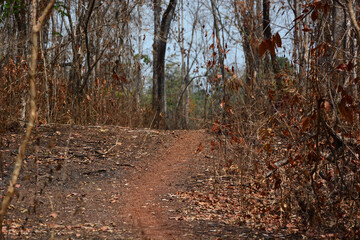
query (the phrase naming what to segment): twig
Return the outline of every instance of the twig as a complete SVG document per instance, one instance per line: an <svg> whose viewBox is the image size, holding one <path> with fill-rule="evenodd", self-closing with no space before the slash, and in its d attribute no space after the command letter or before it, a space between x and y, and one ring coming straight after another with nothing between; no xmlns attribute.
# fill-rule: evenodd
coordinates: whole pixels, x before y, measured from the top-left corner
<svg viewBox="0 0 360 240"><path fill-rule="evenodd" d="M273 175L273 174L278 168L288 164L289 162L289 160L288 159L284 159L284 160L279 161L274 164L276 168L277 169L274 169L270 171L266 174L266 178L267 178Z"/></svg>
<svg viewBox="0 0 360 240"><path fill-rule="evenodd" d="M356 19L356 17L353 6L352 1L353 0L347 0L349 12L350 18L357 32L358 38L359 43L360 41L360 27Z"/></svg>
<svg viewBox="0 0 360 240"><path fill-rule="evenodd" d="M43 11L41 15L37 21L36 6L36 0L32 1L33 19L32 34L31 38L32 46L30 68L29 73L30 77L29 81L30 85L30 111L29 122L28 122L24 140L23 141L19 148L19 150L11 178L10 180L8 189L4 197L1 205L0 216L0 238L3 239L4 238L2 230L3 221L7 211L9 205L12 198L14 194L15 188L22 166L25 155L26 148L30 139L33 127L34 127L36 114L36 89L35 82L37 62L38 46L39 33L43 25L45 19L51 11L56 0L52 0L46 7Z"/></svg>

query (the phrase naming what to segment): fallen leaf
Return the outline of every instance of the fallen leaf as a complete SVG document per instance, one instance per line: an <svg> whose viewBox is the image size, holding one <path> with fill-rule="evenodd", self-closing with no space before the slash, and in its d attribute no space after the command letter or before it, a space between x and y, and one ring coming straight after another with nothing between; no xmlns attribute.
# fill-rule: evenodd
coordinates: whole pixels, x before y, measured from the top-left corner
<svg viewBox="0 0 360 240"><path fill-rule="evenodd" d="M198 146L197 151L196 149L196 153L198 153L202 151L203 149L202 143L201 142Z"/></svg>

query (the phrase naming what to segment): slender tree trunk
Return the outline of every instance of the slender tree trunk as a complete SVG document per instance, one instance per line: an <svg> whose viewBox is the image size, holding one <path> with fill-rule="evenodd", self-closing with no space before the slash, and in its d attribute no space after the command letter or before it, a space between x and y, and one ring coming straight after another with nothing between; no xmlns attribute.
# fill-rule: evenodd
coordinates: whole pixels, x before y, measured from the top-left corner
<svg viewBox="0 0 360 240"><path fill-rule="evenodd" d="M246 84L251 88L244 88L253 90L257 85L257 74L259 66L259 59L258 54L251 39L256 39L256 28L255 8L253 0L249 0L245 3L240 3L235 0L233 4L235 12L235 17L238 30L242 37L242 41L243 51L245 56L246 72ZM247 102L247 97L252 93L245 93L245 102Z"/></svg>
<svg viewBox="0 0 360 240"><path fill-rule="evenodd" d="M160 105L158 93L158 81L159 77L158 60L159 38L160 38L159 34L160 30L160 21L161 21L160 17L161 11L160 0L155 0L153 1L154 5L154 33L153 54L153 78L152 99L152 105L155 116L154 118L155 120L155 128L159 128L158 123L160 111L159 106L160 108Z"/></svg>
<svg viewBox="0 0 360 240"><path fill-rule="evenodd" d="M37 60L39 49L39 33L41 29L46 18L51 11L56 0L51 1L42 12L41 16L38 17L37 12L37 0L32 0L32 12L33 16L32 23L32 28L31 41L32 45L31 54L31 58L29 74L30 78L30 110L29 123L28 121L25 137L21 145L20 146L19 150L11 178L9 184L9 186L2 201L0 212L0 239L4 238L2 231L2 226L8 207L13 196L15 191L15 186L17 182L18 178L20 174L27 145L30 140L31 134L35 123L36 109L36 90L35 81L37 65Z"/></svg>
<svg viewBox="0 0 360 240"><path fill-rule="evenodd" d="M223 110L224 110L223 113L225 113L227 108L228 97L226 93L226 82L224 61L224 57L223 53L224 51L222 47L221 42L219 24L217 16L217 9L216 0L211 0L211 4L213 17L213 21L217 46L218 54L218 61L220 66L221 76L221 81L223 85L223 100L225 103Z"/></svg>
<svg viewBox="0 0 360 240"><path fill-rule="evenodd" d="M267 40L271 39L272 37L272 35L270 23L270 1L268 0L263 0L263 23L264 39ZM281 79L277 76L280 72L280 69L278 63L276 54L274 54L270 53L271 60L273 69L273 71L276 77L278 89L279 88L281 87Z"/></svg>
<svg viewBox="0 0 360 240"><path fill-rule="evenodd" d="M165 81L165 61L166 49L167 41L170 29L171 22L173 18L177 2L177 0L170 0L168 6L163 15L158 33L158 39L155 28L154 56L154 61L153 78L157 83L157 89L154 90L154 85L153 88L153 93L157 92L156 98L153 101L153 108L155 111L155 126L159 128L167 128L166 121L166 104ZM157 12L155 9L154 14Z"/></svg>
<svg viewBox="0 0 360 240"><path fill-rule="evenodd" d="M142 26L142 20L141 22L142 16L141 18L140 4L137 5L138 21L138 57L136 65L136 80L135 93L136 111L139 116L140 114L140 101L141 93L143 85L142 82L142 73L141 68L142 70L141 62L143 53L142 48L143 50L142 30L141 32Z"/></svg>

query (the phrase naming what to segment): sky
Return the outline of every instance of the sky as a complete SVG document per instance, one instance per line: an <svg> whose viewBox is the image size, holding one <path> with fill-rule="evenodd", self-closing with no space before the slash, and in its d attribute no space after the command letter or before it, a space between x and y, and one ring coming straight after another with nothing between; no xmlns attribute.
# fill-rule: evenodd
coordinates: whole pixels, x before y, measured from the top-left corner
<svg viewBox="0 0 360 240"><path fill-rule="evenodd" d="M198 56L198 60L193 69L197 66L203 73L206 71L205 67L208 60L210 60L210 50L206 57L201 49L208 49L212 42L213 24L213 18L210 10L211 8L210 1L192 1L184 0L184 29L185 49L190 42L194 15L198 13L198 20L193 42L193 47L190 53L193 57ZM278 49L278 56L282 57L284 56L291 59L292 49L292 33L291 29L294 17L291 10L286 3L280 0L275 0L272 4L271 12L272 30L272 34L279 32L283 43L283 47ZM227 0L219 0L221 14L221 20L224 22L224 26L228 26L227 33L223 30L223 35L229 51L225 62L230 68L233 66L240 71L244 69L245 63L240 34L234 25L234 19L230 19L229 9L225 6L230 2ZM142 15L142 35L145 35L144 48L143 53L148 55L152 60L153 28L153 14L150 3L149 3L141 9ZM181 59L179 43L173 39L178 37L179 25L178 19L180 15L179 13L172 22L172 28L167 46L166 58L168 63L175 62L181 63ZM151 78L152 66L150 63L145 69L144 73ZM178 9L182 0L178 0ZM167 8L164 3L163 9ZM163 1L167 4L169 1ZM207 31L207 37L204 36ZM237 40L237 43L233 40Z"/></svg>

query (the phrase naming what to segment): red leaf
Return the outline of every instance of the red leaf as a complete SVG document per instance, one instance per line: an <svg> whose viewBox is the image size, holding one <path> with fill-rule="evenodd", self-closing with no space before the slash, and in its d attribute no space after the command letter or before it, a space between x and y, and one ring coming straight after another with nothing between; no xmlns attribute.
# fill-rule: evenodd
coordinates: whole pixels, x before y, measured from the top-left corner
<svg viewBox="0 0 360 240"><path fill-rule="evenodd" d="M318 17L318 11L316 10L314 10L311 15L311 18L314 23L317 19Z"/></svg>
<svg viewBox="0 0 360 240"><path fill-rule="evenodd" d="M312 29L305 25L304 24L304 29L303 27L302 31L307 32L311 32L312 30Z"/></svg>
<svg viewBox="0 0 360 240"><path fill-rule="evenodd" d="M115 73L114 72L112 76L114 80L119 80L119 78L117 74Z"/></svg>
<svg viewBox="0 0 360 240"><path fill-rule="evenodd" d="M353 100L351 96L347 94L343 97L342 101L343 99L346 103L350 104L353 104Z"/></svg>
<svg viewBox="0 0 360 240"><path fill-rule="evenodd" d="M329 7L328 3L326 3L326 4L322 6L322 10L324 14L324 15L328 15L327 14Z"/></svg>
<svg viewBox="0 0 360 240"><path fill-rule="evenodd" d="M345 71L347 69L347 65L343 63L339 65L335 68L335 69L339 71Z"/></svg>
<svg viewBox="0 0 360 240"><path fill-rule="evenodd" d="M272 40L268 40L268 47L270 48L268 48L270 52L270 53L273 57L275 54L275 44L273 40L272 38Z"/></svg>
<svg viewBox="0 0 360 240"><path fill-rule="evenodd" d="M354 67L354 65L351 60L347 65L347 71L351 71Z"/></svg>
<svg viewBox="0 0 360 240"><path fill-rule="evenodd" d="M263 41L259 46L259 48L258 52L260 57L262 57L266 51L267 49L266 41Z"/></svg>
<svg viewBox="0 0 360 240"><path fill-rule="evenodd" d="M302 119L301 122L301 126L303 131L307 129L309 126L311 122L311 118L310 117L306 117Z"/></svg>
<svg viewBox="0 0 360 240"><path fill-rule="evenodd" d="M314 0L313 3L313 4L317 10L318 9L322 6L322 1L320 0Z"/></svg>
<svg viewBox="0 0 360 240"><path fill-rule="evenodd" d="M127 83L127 79L123 76L120 77L123 82L126 83Z"/></svg>
<svg viewBox="0 0 360 240"><path fill-rule="evenodd" d="M353 113L351 109L343 104L339 104L339 110L342 116L343 117L344 117L346 121L351 122L349 123L353 122Z"/></svg>
<svg viewBox="0 0 360 240"><path fill-rule="evenodd" d="M196 153L198 153L202 151L203 149L202 143L201 142L198 146L197 151L196 149Z"/></svg>
<svg viewBox="0 0 360 240"><path fill-rule="evenodd" d="M273 38L275 43L277 46L277 47L281 47L282 45L282 41L280 36L279 33L276 33Z"/></svg>
<svg viewBox="0 0 360 240"><path fill-rule="evenodd" d="M274 96L275 92L273 90L269 90L269 91L268 95L271 101L274 101Z"/></svg>

